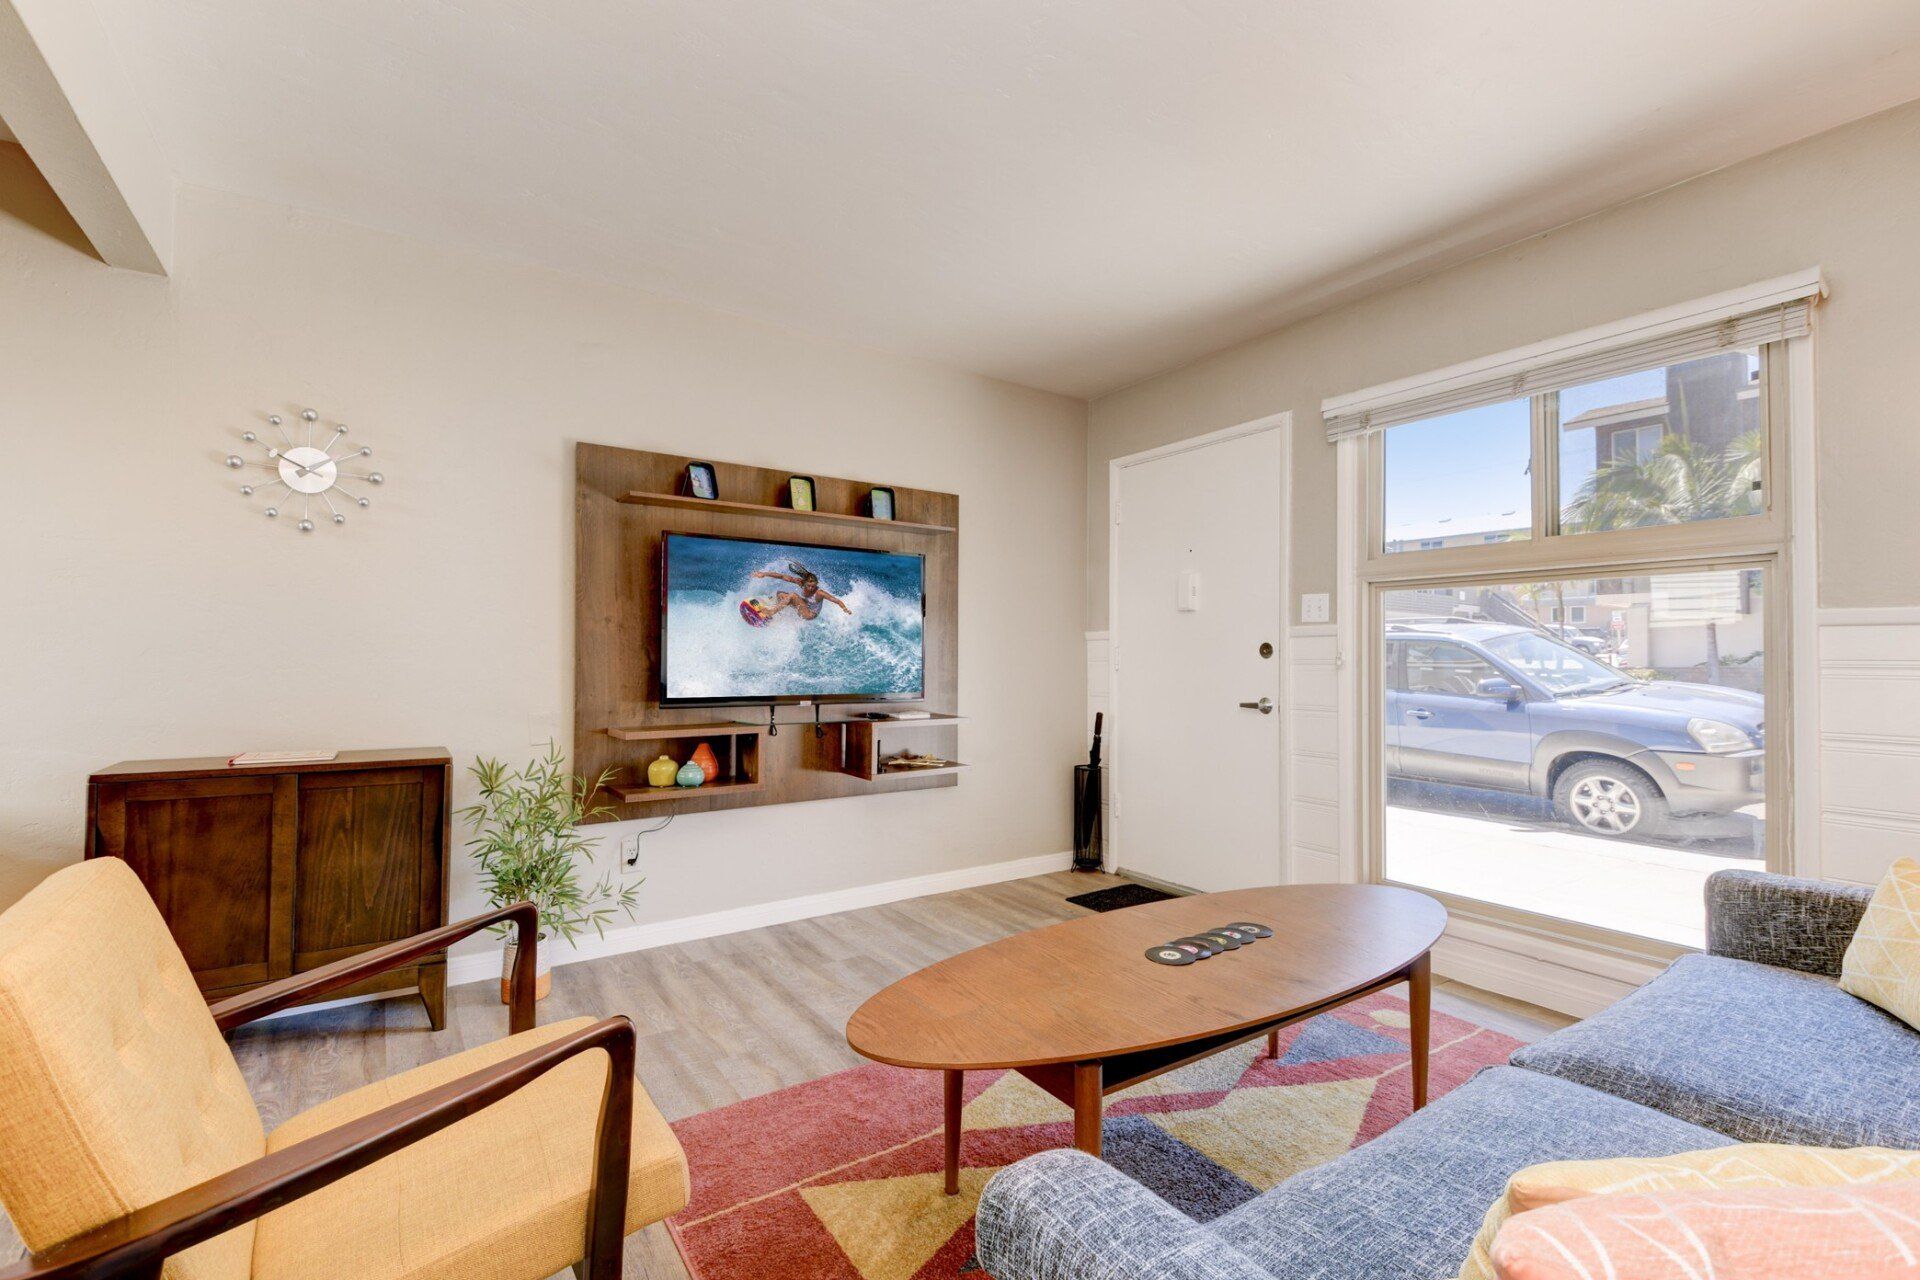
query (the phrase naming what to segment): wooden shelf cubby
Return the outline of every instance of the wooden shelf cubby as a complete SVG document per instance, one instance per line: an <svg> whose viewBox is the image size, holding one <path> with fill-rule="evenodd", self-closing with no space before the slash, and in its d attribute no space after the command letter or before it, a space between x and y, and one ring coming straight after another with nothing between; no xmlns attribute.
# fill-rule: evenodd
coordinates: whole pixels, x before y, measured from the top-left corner
<svg viewBox="0 0 1920 1280"><path fill-rule="evenodd" d="M669 744L657 748L682 765L701 742L709 743L721 768L717 778L698 787L654 787L646 780L646 770L654 755L643 748L625 769L626 776L608 787L608 792L617 804L658 806L699 801L757 791L763 787L761 744L765 728L733 721L610 727L606 736L622 742Z"/></svg>
<svg viewBox="0 0 1920 1280"><path fill-rule="evenodd" d="M934 714L927 717L907 720L874 720L859 718L836 721L841 737L839 767L842 772L868 782L907 777L932 777L957 773L968 766L958 762L940 768L887 770L884 766L882 733L890 737L903 731L914 732L930 729L949 728L961 722L965 717L949 714Z"/></svg>

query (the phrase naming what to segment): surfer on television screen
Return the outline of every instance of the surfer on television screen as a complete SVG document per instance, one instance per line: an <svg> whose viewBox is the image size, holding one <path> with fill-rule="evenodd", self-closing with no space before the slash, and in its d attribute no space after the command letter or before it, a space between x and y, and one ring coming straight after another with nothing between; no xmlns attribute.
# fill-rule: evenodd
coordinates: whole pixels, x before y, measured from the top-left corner
<svg viewBox="0 0 1920 1280"><path fill-rule="evenodd" d="M844 601L823 588L817 574L798 563L788 562L789 573L756 569L751 576L755 578L768 578L787 582L799 588L798 592L782 590L776 593L774 605L770 608L760 606L754 610L762 615L756 625L762 625L790 607L806 620L813 620L819 615L823 602L830 602L851 616L851 610ZM743 614L750 604L758 606L759 602L743 602Z"/></svg>

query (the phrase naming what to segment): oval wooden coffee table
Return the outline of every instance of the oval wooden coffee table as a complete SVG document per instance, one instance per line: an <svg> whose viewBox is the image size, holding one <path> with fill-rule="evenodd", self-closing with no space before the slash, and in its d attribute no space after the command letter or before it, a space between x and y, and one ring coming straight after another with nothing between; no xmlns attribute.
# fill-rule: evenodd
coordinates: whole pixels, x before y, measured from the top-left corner
<svg viewBox="0 0 1920 1280"><path fill-rule="evenodd" d="M1410 984L1412 1093L1416 1109L1426 1102L1430 1007L1430 950L1445 928L1447 913L1436 900L1411 890L1375 885L1300 885L1195 895L1104 913L1015 935L949 958L888 986L863 1004L848 1021L847 1040L856 1052L882 1063L944 1072L946 1191L958 1191L962 1085L966 1070L1015 1069L1074 1110L1074 1146L1099 1156L1103 1097L1116 1091L1265 1034L1276 1054L1278 1029L1402 982ZM1184 967L1156 964L1144 956L1150 946L1236 921L1266 924L1274 936Z"/></svg>

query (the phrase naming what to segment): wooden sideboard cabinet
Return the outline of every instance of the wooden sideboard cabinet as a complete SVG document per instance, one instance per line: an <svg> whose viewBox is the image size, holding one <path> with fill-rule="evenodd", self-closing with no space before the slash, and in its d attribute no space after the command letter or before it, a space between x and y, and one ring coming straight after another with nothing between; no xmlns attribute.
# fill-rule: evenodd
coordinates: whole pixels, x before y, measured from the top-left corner
<svg viewBox="0 0 1920 1280"><path fill-rule="evenodd" d="M85 856L120 856L147 886L208 1000L222 998L446 923L451 756L441 748L340 752L332 762L230 768L223 757L117 763L89 778ZM434 1029L445 1019L445 957L442 953L327 996L331 998L417 987Z"/></svg>

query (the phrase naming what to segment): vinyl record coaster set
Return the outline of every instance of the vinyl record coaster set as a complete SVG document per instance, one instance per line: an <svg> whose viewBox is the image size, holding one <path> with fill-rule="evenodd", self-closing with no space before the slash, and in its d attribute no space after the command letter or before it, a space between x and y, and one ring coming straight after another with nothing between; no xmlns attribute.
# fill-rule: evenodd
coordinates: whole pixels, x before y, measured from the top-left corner
<svg viewBox="0 0 1920 1280"><path fill-rule="evenodd" d="M1274 933L1268 926L1251 922L1236 922L1174 940L1148 949L1145 956L1156 963L1173 966L1189 965L1223 952L1235 950L1261 939L1270 938Z"/></svg>

